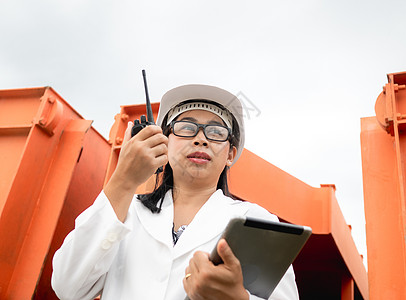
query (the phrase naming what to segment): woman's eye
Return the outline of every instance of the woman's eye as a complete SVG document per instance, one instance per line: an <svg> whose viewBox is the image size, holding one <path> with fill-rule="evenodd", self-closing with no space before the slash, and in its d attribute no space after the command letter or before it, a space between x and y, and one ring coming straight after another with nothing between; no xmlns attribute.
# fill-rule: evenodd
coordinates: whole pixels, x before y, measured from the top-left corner
<svg viewBox="0 0 406 300"><path fill-rule="evenodd" d="M217 136L222 137L224 134L223 130L221 130L223 129L218 127L212 126L211 126L207 128L208 134Z"/></svg>
<svg viewBox="0 0 406 300"><path fill-rule="evenodd" d="M179 130L184 131L193 131L194 133L195 129L195 126L192 124L182 124L179 129Z"/></svg>

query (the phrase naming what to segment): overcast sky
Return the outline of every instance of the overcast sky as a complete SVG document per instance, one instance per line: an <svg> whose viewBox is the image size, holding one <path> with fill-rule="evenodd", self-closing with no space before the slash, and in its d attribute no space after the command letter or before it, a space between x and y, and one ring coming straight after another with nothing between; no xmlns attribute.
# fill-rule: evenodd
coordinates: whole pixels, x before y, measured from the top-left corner
<svg viewBox="0 0 406 300"><path fill-rule="evenodd" d="M115 114L120 112L120 105L145 103L141 69L147 70L151 102L157 102L165 91L181 84L200 83L216 85L237 94L241 93L258 108L259 113L251 114L246 121L247 131L246 148L308 184L317 187L325 183L334 183L337 188L336 196L347 222L352 225L354 238L360 253L366 255L360 144L360 117L375 116L374 104L385 83L387 73L406 71L405 11L406 1L293 0L279 1L244 1L182 0L178 1L80 0L59 1L55 0L0 0L0 89L51 86L85 118L94 120L93 126L107 138Z"/></svg>

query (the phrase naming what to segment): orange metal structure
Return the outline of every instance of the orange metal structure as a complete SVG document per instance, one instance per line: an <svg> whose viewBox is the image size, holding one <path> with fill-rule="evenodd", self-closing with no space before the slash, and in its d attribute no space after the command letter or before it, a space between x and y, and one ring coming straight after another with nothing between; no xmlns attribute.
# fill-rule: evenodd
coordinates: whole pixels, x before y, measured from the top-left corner
<svg viewBox="0 0 406 300"><path fill-rule="evenodd" d="M50 287L51 261L53 255L65 236L73 227L76 216L92 203L115 169L127 122L145 114L145 105L122 106L120 113L115 116L115 122L110 132L109 143L90 127L90 122L82 119L65 101L50 88L0 91L0 159L3 167L0 171L0 213L1 262L0 299L57 299ZM275 214L283 221L306 225L313 228L313 234L294 264L301 299L369 299L366 269L352 239L350 229L345 222L335 197L335 185L323 185L319 188L311 187L260 158L248 150L244 150L240 160L233 166L230 176L230 190L238 198L256 202ZM136 191L140 193L153 189L153 177ZM157 113L159 104L152 104L153 112ZM21 111L24 118L17 114Z"/></svg>
<svg viewBox="0 0 406 300"><path fill-rule="evenodd" d="M92 203L102 187L110 151L109 143L91 127L91 121L85 120L51 88L34 88L32 89L10 90L0 91L0 259L0 299L49 299L53 293L50 287L51 261L54 252L67 234L73 227L74 217Z"/></svg>
<svg viewBox="0 0 406 300"><path fill-rule="evenodd" d="M366 227L368 255L368 275L371 299L406 299L406 217L405 200L406 177L404 160L406 156L406 72L400 73L388 74L388 83L384 86L383 91L378 97L375 105L376 117L362 118L361 123L361 141Z"/></svg>

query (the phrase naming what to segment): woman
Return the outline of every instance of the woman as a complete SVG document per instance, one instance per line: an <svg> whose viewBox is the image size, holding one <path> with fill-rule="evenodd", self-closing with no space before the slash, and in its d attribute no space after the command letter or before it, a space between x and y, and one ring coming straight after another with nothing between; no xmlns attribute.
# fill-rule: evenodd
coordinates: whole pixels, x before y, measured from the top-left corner
<svg viewBox="0 0 406 300"><path fill-rule="evenodd" d="M240 263L224 240L219 241L217 251L225 263L214 267L208 257L228 222L233 216L251 216L276 220L276 217L257 205L228 198L227 171L238 159L243 149L244 141L244 130L242 106L238 98L226 91L213 86L197 85L186 85L168 91L162 98L157 122L162 127L150 125L130 139L131 121L128 126L116 169L107 185L92 205L76 219L75 228L66 238L62 246L54 255L52 285L60 299L91 299L102 293L102 299L184 299L186 295L191 299L260 299L244 289ZM269 299L298 299L298 295L292 267L291 266ZM162 165L165 169L158 177L156 189L151 194L134 196L135 189L147 180Z"/></svg>

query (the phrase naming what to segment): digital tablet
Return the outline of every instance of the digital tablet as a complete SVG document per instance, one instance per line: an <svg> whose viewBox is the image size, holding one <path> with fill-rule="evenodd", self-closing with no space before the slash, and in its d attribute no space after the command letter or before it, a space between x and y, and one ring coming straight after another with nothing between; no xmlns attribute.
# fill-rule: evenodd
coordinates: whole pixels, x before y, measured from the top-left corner
<svg viewBox="0 0 406 300"><path fill-rule="evenodd" d="M227 242L231 248L234 254L239 260L241 264L243 275L244 287L252 294L262 298L268 299L271 294L310 236L312 231L310 227L289 224L247 217L241 217L230 220L222 236ZM221 264L223 260L217 255L217 245L212 252L210 258L214 264Z"/></svg>

